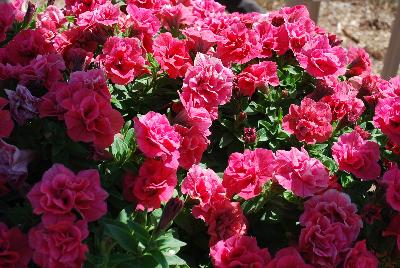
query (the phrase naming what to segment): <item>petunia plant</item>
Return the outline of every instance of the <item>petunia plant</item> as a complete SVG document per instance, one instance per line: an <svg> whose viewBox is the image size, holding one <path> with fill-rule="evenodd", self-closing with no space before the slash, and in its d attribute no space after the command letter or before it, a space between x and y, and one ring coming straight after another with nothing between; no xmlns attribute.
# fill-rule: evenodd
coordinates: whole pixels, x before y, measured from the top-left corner
<svg viewBox="0 0 400 268"><path fill-rule="evenodd" d="M214 0L68 0L57 7L52 0L38 7L24 0L0 3L0 268L48 267L53 268L97 267L104 268L141 267L174 267L355 268L400 267L400 77L385 80L372 72L369 56L363 48L343 47L337 36L327 32L312 21L305 6L286 7L269 13L230 14Z"/></svg>

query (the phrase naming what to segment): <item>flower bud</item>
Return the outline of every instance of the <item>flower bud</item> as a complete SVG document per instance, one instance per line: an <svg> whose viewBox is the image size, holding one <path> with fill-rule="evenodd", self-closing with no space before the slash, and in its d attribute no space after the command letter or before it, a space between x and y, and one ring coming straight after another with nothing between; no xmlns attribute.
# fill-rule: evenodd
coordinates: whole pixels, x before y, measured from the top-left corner
<svg viewBox="0 0 400 268"><path fill-rule="evenodd" d="M248 144L254 144L256 141L257 136L255 128L244 128L244 133L243 137L244 141Z"/></svg>
<svg viewBox="0 0 400 268"><path fill-rule="evenodd" d="M172 198L168 201L163 210L157 229L157 231L163 230L167 228L170 222L172 222L182 209L183 209L184 203L182 200L177 197L176 198Z"/></svg>
<svg viewBox="0 0 400 268"><path fill-rule="evenodd" d="M34 3L33 5L33 3L29 1L28 3L27 10L24 17L23 23L24 25L28 25L31 21L36 10L36 7Z"/></svg>

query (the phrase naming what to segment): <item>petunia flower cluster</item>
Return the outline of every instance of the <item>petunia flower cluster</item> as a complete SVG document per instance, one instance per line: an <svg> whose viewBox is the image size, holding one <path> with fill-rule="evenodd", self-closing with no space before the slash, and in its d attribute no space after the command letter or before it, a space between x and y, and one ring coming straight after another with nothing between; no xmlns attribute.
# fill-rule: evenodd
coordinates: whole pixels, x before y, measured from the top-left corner
<svg viewBox="0 0 400 268"><path fill-rule="evenodd" d="M0 3L0 196L8 211L21 209L23 216L32 214L32 220L11 226L21 218L0 220L0 267L28 267L31 261L41 267L83 267L86 261L117 263L115 256L152 258L152 254L166 255L171 262L171 251L156 249L165 234L195 242L206 249L199 255L210 256L213 267L297 267L304 268L319 267L372 268L396 261L400 244L400 169L400 76L386 80L372 73L370 57L363 48L343 48L339 39L316 25L304 6L287 7L267 13L229 14L222 5L212 0L131 0L121 1L97 0L66 0L63 8L52 5L52 1L38 9L30 2L25 10L23 0L15 0L10 3ZM114 222L119 212L118 229L132 221L150 235L149 244L137 243L135 255L110 234L103 232L105 222ZM203 225L207 242L187 234L178 215L184 205L184 214L191 222ZM380 239L393 245L393 252L382 251L378 246ZM101 259L91 248L101 248ZM276 234L283 241L272 241ZM167 229L176 216L177 222ZM159 208L164 211L158 219ZM129 238L136 239L136 231Z"/></svg>

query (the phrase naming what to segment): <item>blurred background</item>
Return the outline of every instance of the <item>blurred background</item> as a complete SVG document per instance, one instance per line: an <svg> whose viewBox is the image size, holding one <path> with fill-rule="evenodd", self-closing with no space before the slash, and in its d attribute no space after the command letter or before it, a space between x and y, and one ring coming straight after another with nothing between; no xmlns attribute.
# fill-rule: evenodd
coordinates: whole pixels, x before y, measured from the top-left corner
<svg viewBox="0 0 400 268"><path fill-rule="evenodd" d="M385 54L387 50L392 31L392 26L397 12L397 6L400 1L394 0L356 0L350 1L340 0L320 0L318 24L326 30L335 34L342 40L345 47L352 46L356 46L364 48L370 55L373 62L373 69L374 73L381 73L382 71ZM279 9L284 6L287 1L281 0L254 0L267 11ZM398 40L400 40L400 25L393 30ZM396 49L393 53L400 54L400 49ZM400 74L399 68L396 74ZM394 58L394 55L389 56Z"/></svg>

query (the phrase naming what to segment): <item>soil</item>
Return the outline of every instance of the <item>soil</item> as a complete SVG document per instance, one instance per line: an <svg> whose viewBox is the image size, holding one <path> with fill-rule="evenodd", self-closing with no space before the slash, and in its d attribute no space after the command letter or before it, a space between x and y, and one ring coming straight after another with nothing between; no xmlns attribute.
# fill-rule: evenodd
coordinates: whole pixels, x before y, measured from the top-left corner
<svg viewBox="0 0 400 268"><path fill-rule="evenodd" d="M381 73L383 66L383 61L391 34L391 29L393 21L395 17L397 4L397 0L369 0L347 1L337 1L321 0L320 13L318 24L328 31L335 34L342 40L345 47L352 46L362 47L369 53L373 64L373 72L377 73ZM257 2L267 10L273 10L278 9L283 6L285 1L281 0L276 0L272 1L266 0L257 0ZM400 76L400 68L398 73Z"/></svg>

